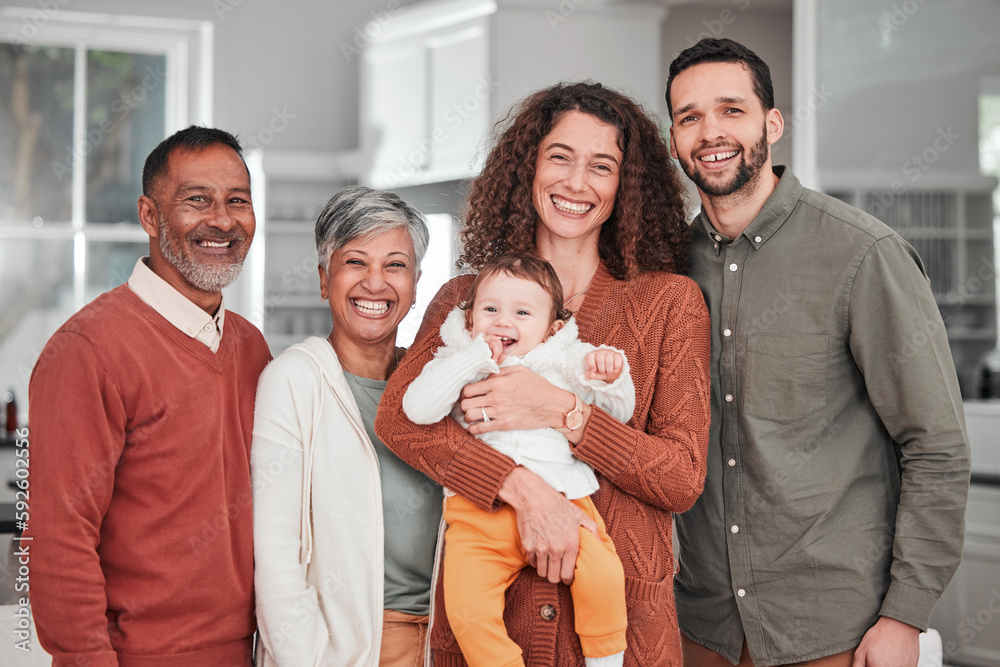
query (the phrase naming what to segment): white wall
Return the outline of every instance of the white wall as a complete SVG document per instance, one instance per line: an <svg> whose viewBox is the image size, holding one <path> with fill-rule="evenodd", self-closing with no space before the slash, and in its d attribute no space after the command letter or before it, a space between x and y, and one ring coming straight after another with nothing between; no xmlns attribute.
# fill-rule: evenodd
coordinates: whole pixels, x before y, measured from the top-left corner
<svg viewBox="0 0 1000 667"><path fill-rule="evenodd" d="M995 2L952 0L936 3L897 3L892 0L847 0L820 3L819 77L831 97L819 110L819 168L838 170L870 168L909 182L909 170L921 168L912 158L931 148L933 173L957 172L978 173L978 99L984 75L1000 76L1000 49L996 38L1000 27L1000 9Z"/></svg>

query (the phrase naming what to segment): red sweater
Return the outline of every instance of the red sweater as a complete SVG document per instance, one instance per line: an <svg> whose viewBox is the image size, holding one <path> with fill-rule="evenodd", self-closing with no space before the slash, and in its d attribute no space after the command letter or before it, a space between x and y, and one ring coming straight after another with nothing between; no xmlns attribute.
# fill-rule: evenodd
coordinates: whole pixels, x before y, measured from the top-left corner
<svg viewBox="0 0 1000 667"><path fill-rule="evenodd" d="M623 350L629 361L636 390L636 409L626 426L595 407L575 455L595 468L601 488L591 497L605 521L625 571L628 625L625 664L632 667L681 666L681 655L674 602L671 512L687 510L699 495L704 481L709 419L709 318L700 290L693 281L670 273L647 273L631 281L616 281L601 264L576 318L581 340L597 345L606 344ZM431 303L416 339L387 385L375 427L383 441L407 462L485 509L499 505L498 490L514 463L459 427L450 417L432 426L416 426L405 417L400 403L407 387L442 343L438 329L449 312L465 295L472 278L464 275L447 283ZM549 584L529 568L523 571L508 590L505 619L509 635L522 647L527 666L582 666L583 657L574 628L572 604L568 586ZM436 620L431 639L437 667L465 665L446 620L439 581L435 604ZM547 603L557 610L552 621L543 618L538 610Z"/></svg>
<svg viewBox="0 0 1000 667"><path fill-rule="evenodd" d="M254 631L251 490L249 460L256 380L271 356L259 331L236 313L226 312L224 335L217 353L179 331L124 285L97 298L65 323L49 340L33 370L29 393L30 455L30 599L40 642L55 657L53 665L155 667L209 667L249 664L250 639Z"/></svg>

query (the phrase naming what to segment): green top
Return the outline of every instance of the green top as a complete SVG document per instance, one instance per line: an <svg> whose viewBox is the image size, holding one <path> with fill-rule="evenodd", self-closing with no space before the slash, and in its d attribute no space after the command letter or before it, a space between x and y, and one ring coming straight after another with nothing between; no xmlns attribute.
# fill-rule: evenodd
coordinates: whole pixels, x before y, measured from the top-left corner
<svg viewBox="0 0 1000 667"><path fill-rule="evenodd" d="M711 389L712 416L705 490L691 510L677 517L681 564L675 584L680 625L686 634L736 662L745 636L753 662L762 667L819 657L854 648L880 614L926 629L931 611L961 559L970 461L960 393L944 327L919 256L904 240L878 220L831 197L803 188L788 168L774 168L781 182L743 234L732 240L715 232L703 210L694 223L690 274L702 288L712 318Z"/></svg>
<svg viewBox="0 0 1000 667"><path fill-rule="evenodd" d="M384 608L416 615L425 615L429 613L432 579L438 529L442 512L443 489L425 475L409 466L388 449L375 433L374 424L377 408L387 382L354 376L345 370L345 375L360 411L365 429L375 448L379 463L384 524Z"/></svg>

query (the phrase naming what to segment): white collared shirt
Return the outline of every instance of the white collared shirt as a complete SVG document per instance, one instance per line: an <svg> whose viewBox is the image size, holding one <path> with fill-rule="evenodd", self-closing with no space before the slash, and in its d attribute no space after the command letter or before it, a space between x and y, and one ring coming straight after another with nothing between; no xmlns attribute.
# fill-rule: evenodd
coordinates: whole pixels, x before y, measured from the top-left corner
<svg viewBox="0 0 1000 667"><path fill-rule="evenodd" d="M138 260L128 281L128 286L145 302L171 324L190 337L204 344L214 352L218 352L223 332L225 307L224 296L214 317L192 302L149 268L146 263L149 257L143 257Z"/></svg>

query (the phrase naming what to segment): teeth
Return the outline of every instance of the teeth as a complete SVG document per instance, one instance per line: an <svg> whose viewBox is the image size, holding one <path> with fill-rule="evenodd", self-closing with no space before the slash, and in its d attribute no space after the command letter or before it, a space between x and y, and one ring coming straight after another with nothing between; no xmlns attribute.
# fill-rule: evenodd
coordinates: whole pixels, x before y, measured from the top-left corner
<svg viewBox="0 0 1000 667"><path fill-rule="evenodd" d="M590 210L594 205L586 203L579 204L573 203L557 197L552 197L553 203L557 209L566 212L576 214L583 214Z"/></svg>
<svg viewBox="0 0 1000 667"><path fill-rule="evenodd" d="M728 159L734 157L738 154L738 151L729 151L731 152L718 153L700 157L699 160L703 162L714 162L720 160Z"/></svg>
<svg viewBox="0 0 1000 667"><path fill-rule="evenodd" d="M383 314L388 311L389 307L387 301L366 301L355 299L352 302L357 309L366 314L375 315Z"/></svg>
<svg viewBox="0 0 1000 667"><path fill-rule="evenodd" d="M203 247L216 248L222 248L229 247L232 241L216 241L202 240L197 242Z"/></svg>

